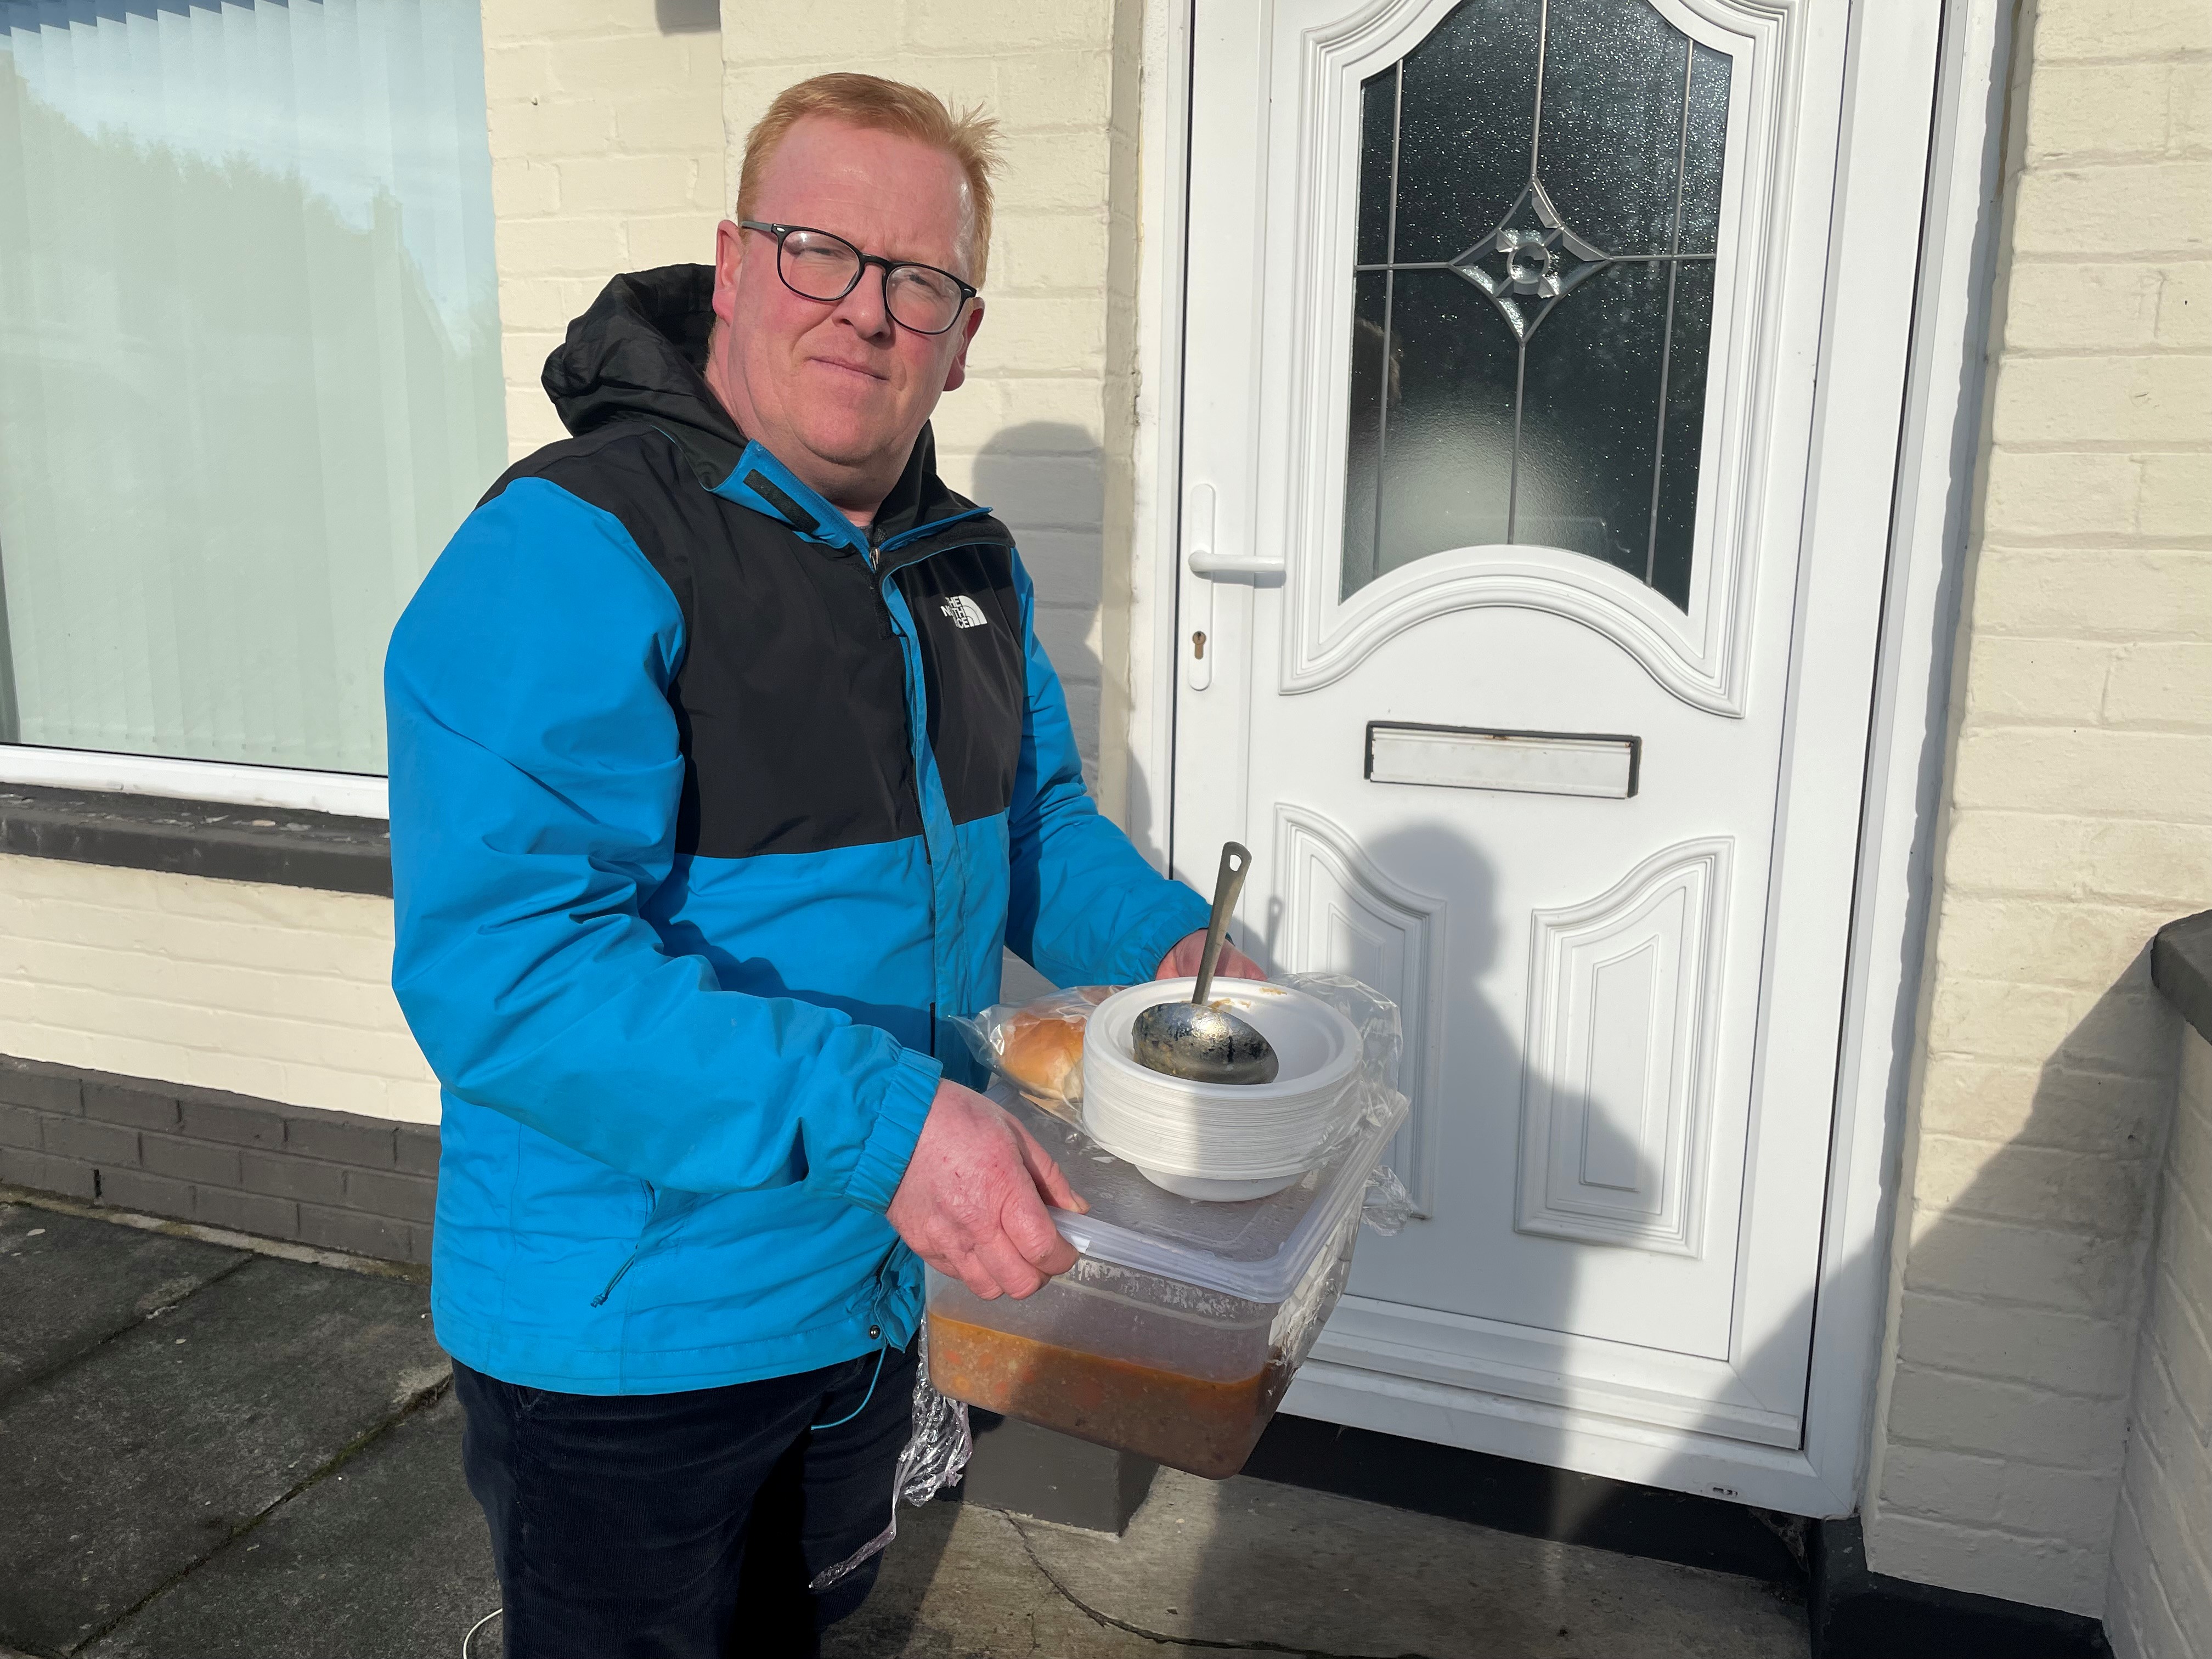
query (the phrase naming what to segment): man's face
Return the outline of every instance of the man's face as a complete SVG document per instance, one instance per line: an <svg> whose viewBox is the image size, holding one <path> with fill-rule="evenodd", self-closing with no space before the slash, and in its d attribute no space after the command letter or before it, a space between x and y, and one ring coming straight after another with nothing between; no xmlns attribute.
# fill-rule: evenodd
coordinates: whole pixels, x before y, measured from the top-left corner
<svg viewBox="0 0 2212 1659"><path fill-rule="evenodd" d="M759 441L838 507L869 515L896 476L942 392L962 384L967 344L981 319L981 301L971 301L958 322L944 335L923 336L896 324L884 310L881 268L870 266L844 300L829 304L793 293L778 276L776 239L724 221L719 228L714 308L720 323L708 376L748 437ZM957 161L945 152L890 133L858 129L826 118L808 118L792 127L765 169L754 218L829 231L870 254L927 264L969 278L966 180Z"/></svg>

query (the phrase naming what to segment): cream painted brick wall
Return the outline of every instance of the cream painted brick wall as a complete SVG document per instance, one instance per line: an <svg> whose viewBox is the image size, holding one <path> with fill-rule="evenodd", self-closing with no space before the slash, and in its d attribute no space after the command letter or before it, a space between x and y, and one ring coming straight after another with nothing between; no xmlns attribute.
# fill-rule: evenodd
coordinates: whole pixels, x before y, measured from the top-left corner
<svg viewBox="0 0 2212 1659"><path fill-rule="evenodd" d="M2128 1430L2150 1215L2174 1087L2174 1020L2148 983L2146 942L2164 921L2212 903L2212 340L2206 309L2212 246L2212 9L2199 0L2039 0L2017 52L1983 481L1954 681L1952 745L1917 1077L1908 1122L1892 1307L1865 1515L1871 1565L1908 1578L2095 1614L2103 1609ZM2142 1483L2138 1533L2172 1488L2164 1460ZM2161 1459L2183 1456L2170 1425Z"/></svg>
<svg viewBox="0 0 2212 1659"><path fill-rule="evenodd" d="M2118 1659L2200 1659L2212 1650L2212 1045L2193 1030L2184 1030L2179 1103L2166 1158L2149 1298L2135 1374L2130 1434L2120 1488L2105 1625Z"/></svg>
<svg viewBox="0 0 2212 1659"><path fill-rule="evenodd" d="M996 509L1014 531L1038 592L1038 631L1065 684L1087 773L1097 780L1103 635L1100 593L1110 523L1123 530L1133 398L1127 331L1134 305L1135 0L822 0L805 7L723 0L724 122L732 139L724 188L733 197L742 137L781 88L826 70L859 70L924 85L957 106L981 104L1001 120L1007 167L999 181L983 325L970 352L970 379L941 402L934 422L942 472L952 487Z"/></svg>
<svg viewBox="0 0 2212 1659"><path fill-rule="evenodd" d="M609 277L620 271L712 259L714 226L722 215L721 47L713 29L663 29L655 0L483 0L483 23L510 454L517 459L566 435L538 381L545 357ZM672 8L690 16L698 6Z"/></svg>
<svg viewBox="0 0 2212 1659"><path fill-rule="evenodd" d="M283 1102L416 1121L437 1121L438 1090L389 990L393 908L380 897L120 869L39 858L0 855L0 1054L209 1087Z"/></svg>

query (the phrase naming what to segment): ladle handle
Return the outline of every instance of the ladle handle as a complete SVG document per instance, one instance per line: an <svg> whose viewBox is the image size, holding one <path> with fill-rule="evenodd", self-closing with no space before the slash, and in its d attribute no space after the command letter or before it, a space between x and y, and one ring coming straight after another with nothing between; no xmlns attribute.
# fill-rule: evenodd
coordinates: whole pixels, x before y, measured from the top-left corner
<svg viewBox="0 0 2212 1659"><path fill-rule="evenodd" d="M1218 875L1212 908L1192 999L1194 1005L1204 1006L1207 1000L1230 915L1233 913L1251 862L1249 851L1239 843L1225 842Z"/></svg>

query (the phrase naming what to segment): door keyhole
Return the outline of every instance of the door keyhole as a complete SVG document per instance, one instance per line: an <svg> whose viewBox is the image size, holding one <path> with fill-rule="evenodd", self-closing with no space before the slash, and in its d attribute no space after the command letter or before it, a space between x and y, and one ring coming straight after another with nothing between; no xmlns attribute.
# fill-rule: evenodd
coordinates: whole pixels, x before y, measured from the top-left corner
<svg viewBox="0 0 2212 1659"><path fill-rule="evenodd" d="M1204 659L1207 635L1203 630L1193 632L1192 640L1194 659Z"/></svg>

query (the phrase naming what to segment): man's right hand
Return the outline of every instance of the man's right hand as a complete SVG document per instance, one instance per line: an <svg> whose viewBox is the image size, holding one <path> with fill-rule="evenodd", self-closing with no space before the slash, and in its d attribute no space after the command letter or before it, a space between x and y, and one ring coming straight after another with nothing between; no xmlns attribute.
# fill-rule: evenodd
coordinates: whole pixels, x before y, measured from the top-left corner
<svg viewBox="0 0 2212 1659"><path fill-rule="evenodd" d="M909 1163L888 1209L887 1217L904 1241L933 1268L960 1279L980 1298L1025 1297L1074 1265L1078 1253L1056 1232L1044 1205L1079 1212L1088 1209L1047 1152L1010 1115L979 1093L949 1081L941 1081Z"/></svg>

